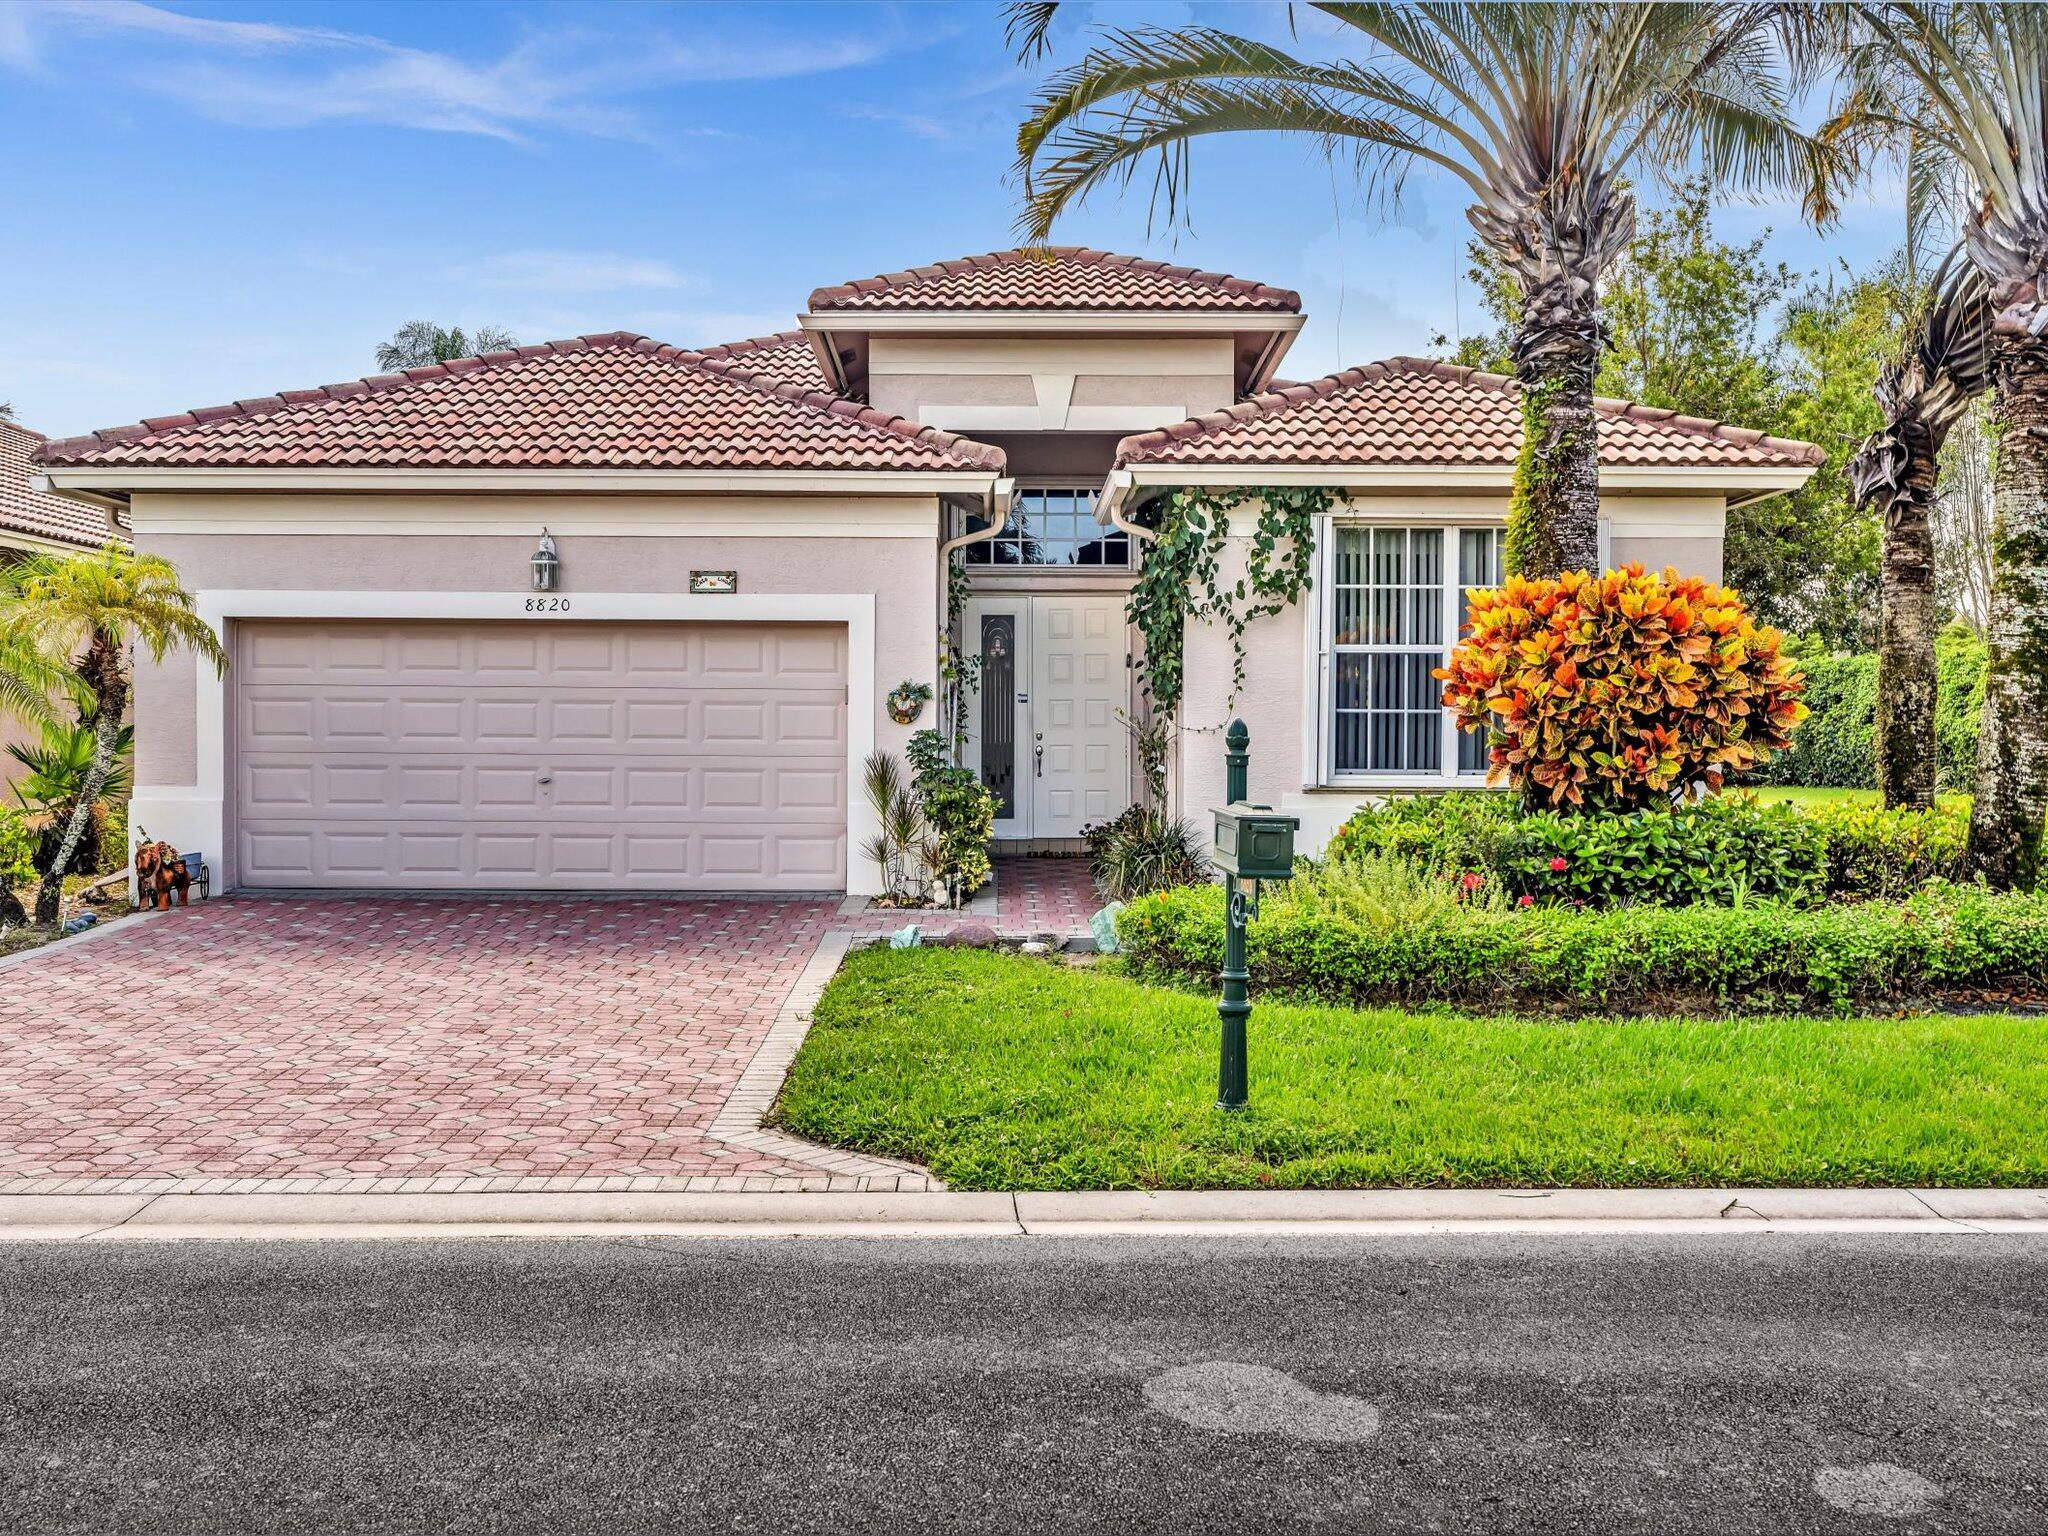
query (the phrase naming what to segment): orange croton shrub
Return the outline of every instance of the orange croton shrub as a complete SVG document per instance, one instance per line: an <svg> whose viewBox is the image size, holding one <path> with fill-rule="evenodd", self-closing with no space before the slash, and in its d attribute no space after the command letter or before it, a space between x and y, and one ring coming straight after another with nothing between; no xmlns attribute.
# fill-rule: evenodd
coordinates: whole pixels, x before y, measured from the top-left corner
<svg viewBox="0 0 2048 1536"><path fill-rule="evenodd" d="M1462 729L1488 731L1491 745L1489 782L1517 784L1531 804L1564 810L1625 810L1668 803L1675 792L1697 781L1714 787L1789 745L1790 732L1810 712L1800 699L1805 679L1782 653L1780 633L1753 623L1738 593L1670 569L1651 576L1638 564L1597 577L1582 571L1540 581L1511 576L1502 588L1472 592L1469 627L1438 677L1447 683L1442 702L1459 715Z"/></svg>

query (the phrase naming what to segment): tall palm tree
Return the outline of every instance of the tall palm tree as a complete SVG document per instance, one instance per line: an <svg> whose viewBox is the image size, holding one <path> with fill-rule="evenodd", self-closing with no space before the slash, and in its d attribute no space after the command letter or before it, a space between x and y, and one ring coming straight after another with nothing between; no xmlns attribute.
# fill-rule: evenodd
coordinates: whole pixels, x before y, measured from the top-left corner
<svg viewBox="0 0 2048 1536"><path fill-rule="evenodd" d="M1993 541L1996 561L1986 634L1989 666L1967 858L1971 870L1999 888L2030 888L2039 877L2048 807L2048 8L2026 3L1866 4L1854 8L1859 25L1841 71L1846 98L1824 134L1914 135L1942 155L1971 194L1962 229L1965 250L1988 286L1991 317L1989 348L1997 432Z"/></svg>
<svg viewBox="0 0 2048 1536"><path fill-rule="evenodd" d="M1886 806L1925 808L1934 805L1938 764L1935 547L1931 517L1942 446L1973 400L1989 386L1990 297L1980 272L1957 249L1943 262L1908 329L1899 356L1880 372L1875 391L1886 422L1860 445L1847 470L1857 500L1880 514L1882 534L1880 583L1881 597L1876 734L1878 784Z"/></svg>
<svg viewBox="0 0 2048 1536"><path fill-rule="evenodd" d="M1598 463L1592 386L1606 341L1597 286L1635 231L1633 176L1669 180L1692 171L1743 189L1796 189L1816 220L1830 214L1830 154L1790 120L1792 88L1774 36L1793 11L1771 5L1557 3L1314 4L1360 44L1359 58L1304 59L1262 42L1210 28L1107 30L1080 63L1051 77L1017 136L1027 239L1044 240L1064 210L1101 185L1125 185L1143 165L1154 166L1153 204L1172 218L1186 197L1189 146L1210 133L1300 134L1328 154L1352 159L1372 196L1392 198L1416 165L1447 172L1471 193L1470 223L1518 281L1523 308L1512 353L1523 390L1525 432L1510 519L1510 564L1541 576L1598 564ZM1044 48L1050 6L1015 7L1011 41L1026 56Z"/></svg>
<svg viewBox="0 0 2048 1536"><path fill-rule="evenodd" d="M94 554L32 556L0 576L0 647L78 658L74 670L88 694L94 754L53 862L38 891L34 920L40 926L54 926L60 914L63 876L118 759L119 740L131 688L129 651L139 644L158 662L173 649L191 650L224 674L228 660L217 635L197 614L172 565L158 555L129 552L112 543Z"/></svg>

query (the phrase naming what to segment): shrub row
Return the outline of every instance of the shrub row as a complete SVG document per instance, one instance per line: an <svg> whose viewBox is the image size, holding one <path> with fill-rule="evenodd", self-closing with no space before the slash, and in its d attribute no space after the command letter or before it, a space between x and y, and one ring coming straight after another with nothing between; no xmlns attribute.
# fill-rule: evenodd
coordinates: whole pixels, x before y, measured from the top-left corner
<svg viewBox="0 0 2048 1536"><path fill-rule="evenodd" d="M1578 816L1525 812L1511 795L1471 791L1404 798L1360 810L1333 836L1326 855L1337 864L1380 855L1394 857L1432 874L1483 874L1514 896L1606 906L1627 903L1671 905L1762 898L1807 902L1823 896L1896 897L1953 872L1966 838L1967 817L1957 810L1887 811L1875 806L1769 804L1767 791L1758 796L1725 793L1670 810Z"/></svg>
<svg viewBox="0 0 2048 1536"><path fill-rule="evenodd" d="M1712 1011L1840 1013L1951 996L2041 988L2048 973L2048 895L2012 895L1941 883L1899 903L1799 907L1773 902L1723 906L1516 909L1493 903L1456 904L1421 923L1344 916L1325 902L1270 896L1247 934L1250 970L1256 989L1349 1006L1449 1005L1521 1011ZM1209 887L1159 893L1128 905L1118 917L1118 938L1129 965L1142 978L1213 986L1222 956L1223 912L1220 889Z"/></svg>
<svg viewBox="0 0 2048 1536"><path fill-rule="evenodd" d="M1875 788L1876 655L1867 653L1836 656L1815 650L1797 658L1807 680L1802 698L1812 713L1793 735L1792 745L1750 776L1750 782L1813 787ZM1982 639L1965 626L1950 626L1937 637L1938 702L1936 723L1940 782L1950 792L1968 793L1973 786L1986 672L1986 653Z"/></svg>

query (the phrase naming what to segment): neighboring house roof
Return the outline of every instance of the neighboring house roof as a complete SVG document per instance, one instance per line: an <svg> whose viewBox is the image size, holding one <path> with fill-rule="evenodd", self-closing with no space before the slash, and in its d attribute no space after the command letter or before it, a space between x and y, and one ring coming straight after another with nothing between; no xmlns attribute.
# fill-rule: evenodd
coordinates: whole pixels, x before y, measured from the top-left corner
<svg viewBox="0 0 2048 1536"><path fill-rule="evenodd" d="M48 464L207 467L374 468L591 468L1001 471L1003 452L779 377L790 369L778 349L739 347L697 353L619 331L522 347L345 383L237 402L44 444L36 457Z"/></svg>
<svg viewBox="0 0 2048 1536"><path fill-rule="evenodd" d="M6 545L8 532L94 549L119 536L109 530L105 513L82 503L32 488L35 452L47 442L42 434L0 418L0 545Z"/></svg>
<svg viewBox="0 0 2048 1536"><path fill-rule="evenodd" d="M1223 410L1120 441L1116 464L1507 465L1514 463L1523 437L1518 384L1513 378L1424 359L1399 357L1307 383L1271 389ZM1602 465L1730 467L1812 466L1825 461L1825 450L1810 443L1773 437L1755 430L1616 400L1597 399L1599 454Z"/></svg>
<svg viewBox="0 0 2048 1536"><path fill-rule="evenodd" d="M706 360L727 361L760 379L831 395L833 389L820 366L808 335L802 331L788 331L701 349Z"/></svg>
<svg viewBox="0 0 2048 1536"><path fill-rule="evenodd" d="M1299 294L1227 275L1079 247L1052 247L1041 250L1010 250L963 258L819 289L809 297L810 311L872 310L1262 311L1294 314L1300 310Z"/></svg>

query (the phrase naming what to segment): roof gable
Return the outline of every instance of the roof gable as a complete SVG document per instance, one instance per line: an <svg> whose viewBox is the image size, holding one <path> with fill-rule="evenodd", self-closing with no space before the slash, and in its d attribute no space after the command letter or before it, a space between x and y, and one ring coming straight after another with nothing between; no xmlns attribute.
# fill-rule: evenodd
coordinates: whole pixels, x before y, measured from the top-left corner
<svg viewBox="0 0 2048 1536"><path fill-rule="evenodd" d="M1219 273L1080 247L1062 246L988 253L817 289L809 298L810 310L929 310L1208 311L1298 313L1299 294Z"/></svg>
<svg viewBox="0 0 2048 1536"><path fill-rule="evenodd" d="M1512 378L1425 359L1401 357L1268 391L1220 411L1124 439L1118 446L1116 464L1513 465L1523 437L1518 383ZM1810 443L1772 437L1759 431L1603 397L1595 403L1602 466L1807 467L1824 461L1826 451Z"/></svg>
<svg viewBox="0 0 2048 1536"><path fill-rule="evenodd" d="M48 464L217 467L364 468L579 468L1001 471L1002 451L883 413L798 382L781 350L748 343L696 353L621 331L530 346L344 383L237 402L42 445L37 457Z"/></svg>
<svg viewBox="0 0 2048 1536"><path fill-rule="evenodd" d="M81 503L32 488L34 456L46 441L42 434L0 418L0 543L5 543L5 531L96 549L112 539L123 542L108 526L105 514Z"/></svg>

